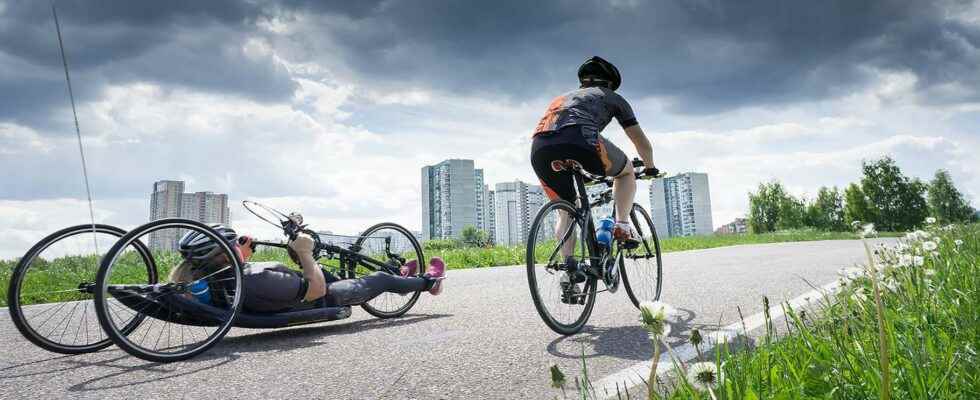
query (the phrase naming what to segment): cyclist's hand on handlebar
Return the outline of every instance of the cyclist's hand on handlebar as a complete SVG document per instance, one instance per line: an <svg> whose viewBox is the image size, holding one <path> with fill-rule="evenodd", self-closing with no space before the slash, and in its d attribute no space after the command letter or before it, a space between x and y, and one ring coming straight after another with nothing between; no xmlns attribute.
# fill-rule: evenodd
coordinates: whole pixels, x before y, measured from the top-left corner
<svg viewBox="0 0 980 400"><path fill-rule="evenodd" d="M309 235L301 233L297 235L295 239L291 240L288 244L289 247L299 254L309 254L313 251L315 243L313 239Z"/></svg>
<svg viewBox="0 0 980 400"><path fill-rule="evenodd" d="M642 173L643 176L653 177L657 177L660 173L659 169L655 167L648 167L647 169L646 167Z"/></svg>

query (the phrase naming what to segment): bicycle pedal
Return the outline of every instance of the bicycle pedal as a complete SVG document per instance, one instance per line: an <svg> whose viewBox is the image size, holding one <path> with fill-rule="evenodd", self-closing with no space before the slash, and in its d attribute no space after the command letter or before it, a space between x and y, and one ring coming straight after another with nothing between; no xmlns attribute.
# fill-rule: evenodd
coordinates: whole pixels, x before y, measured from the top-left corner
<svg viewBox="0 0 980 400"><path fill-rule="evenodd" d="M638 248L640 244L640 242L635 240L626 240L621 243L622 248L628 250L632 250Z"/></svg>

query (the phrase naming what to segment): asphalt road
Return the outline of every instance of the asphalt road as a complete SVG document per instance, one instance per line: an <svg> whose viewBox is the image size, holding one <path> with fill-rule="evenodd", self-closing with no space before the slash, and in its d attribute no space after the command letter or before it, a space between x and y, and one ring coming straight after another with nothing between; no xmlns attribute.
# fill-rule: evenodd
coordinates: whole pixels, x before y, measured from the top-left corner
<svg viewBox="0 0 980 400"><path fill-rule="evenodd" d="M63 356L38 349L19 335L5 311L0 321L0 399L87 398L202 399L222 398L437 399L550 399L561 395L549 386L548 368L556 363L570 377L578 375L583 353L593 380L605 377L653 356L646 334L638 325L638 314L623 291L600 294L589 326L580 334L566 338L553 333L540 321L531 301L523 266L450 271L442 296L424 296L405 318L378 321L357 307L350 319L307 326L275 330L234 329L212 350L190 361L171 364L148 363L112 347L91 355ZM837 279L837 270L861 262L864 254L860 241L825 241L743 246L665 254L664 259L665 281L662 300L685 312L683 322L673 327L671 346L683 346L691 328L711 329L738 321L737 305L746 316L761 311L763 294L775 304Z"/></svg>

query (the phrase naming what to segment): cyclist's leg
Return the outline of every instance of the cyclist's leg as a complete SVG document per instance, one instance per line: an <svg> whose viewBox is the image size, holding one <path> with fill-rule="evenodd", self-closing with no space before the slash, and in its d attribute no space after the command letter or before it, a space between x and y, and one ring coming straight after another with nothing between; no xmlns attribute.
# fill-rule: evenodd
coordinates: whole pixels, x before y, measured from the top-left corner
<svg viewBox="0 0 980 400"><path fill-rule="evenodd" d="M627 168L628 162L628 158L625 153L611 142L600 136L597 145L598 152L607 176L614 176L613 192L614 204L617 219L617 223L622 223L629 224L629 217L634 200L636 189L636 181L635 176L631 168Z"/></svg>
<svg viewBox="0 0 980 400"><path fill-rule="evenodd" d="M542 186L543 191L550 200L562 199L576 203L576 195L571 176L568 171L556 171L552 169L551 162L557 160L576 159L580 156L581 148L567 143L563 137L545 135L536 137L532 149L531 160L532 166ZM566 212L560 211L555 226L556 242L560 242L574 220ZM577 238L574 234L561 247L560 254L563 260L573 254Z"/></svg>
<svg viewBox="0 0 980 400"><path fill-rule="evenodd" d="M362 304L385 292L402 293L410 293L431 288L435 281L421 277L407 277L397 276L381 272L375 272L369 275L355 279L349 279L333 282L327 285L327 295L336 305L353 305Z"/></svg>

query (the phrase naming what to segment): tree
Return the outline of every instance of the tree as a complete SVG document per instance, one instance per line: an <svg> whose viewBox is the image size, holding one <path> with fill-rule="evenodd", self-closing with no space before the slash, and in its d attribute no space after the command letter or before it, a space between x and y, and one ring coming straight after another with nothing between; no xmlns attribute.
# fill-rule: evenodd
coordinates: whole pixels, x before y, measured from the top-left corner
<svg viewBox="0 0 980 400"><path fill-rule="evenodd" d="M821 187L816 198L813 202L807 205L805 217L805 225L813 227L821 230L834 231L842 231L846 229L846 225L844 221L844 202L841 194L836 186L832 189L825 187Z"/></svg>
<svg viewBox="0 0 980 400"><path fill-rule="evenodd" d="M859 185L852 183L844 190L844 223L848 226L856 221L871 221L875 219L873 215L867 198Z"/></svg>
<svg viewBox="0 0 980 400"><path fill-rule="evenodd" d="M487 235L485 231L477 229L475 226L465 226L461 233L461 239L464 244L468 246L480 247L484 245L487 239Z"/></svg>
<svg viewBox="0 0 980 400"><path fill-rule="evenodd" d="M910 179L903 175L893 159L885 157L879 160L862 163L864 175L861 181L861 188L870 206L871 214L869 221L874 223L881 230L901 231L911 229L921 224L925 219L928 213L925 197L926 185L917 179Z"/></svg>
<svg viewBox="0 0 980 400"><path fill-rule="evenodd" d="M944 224L973 221L976 217L976 212L966 201L963 196L954 185L948 172L944 170L938 170L933 179L928 186L928 199L927 199L930 215L936 218L938 222Z"/></svg>
<svg viewBox="0 0 980 400"><path fill-rule="evenodd" d="M777 229L798 229L805 227L805 200L796 198L785 192L779 200L779 208L777 225Z"/></svg>
<svg viewBox="0 0 980 400"><path fill-rule="evenodd" d="M789 229L802 227L804 210L802 202L789 195L781 183L777 181L760 184L757 193L749 193L750 208L749 213L749 228L754 233L772 232L778 229Z"/></svg>

